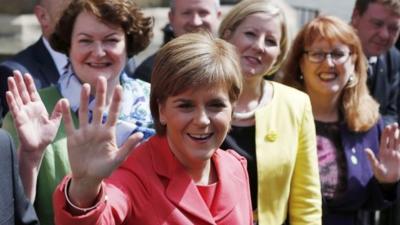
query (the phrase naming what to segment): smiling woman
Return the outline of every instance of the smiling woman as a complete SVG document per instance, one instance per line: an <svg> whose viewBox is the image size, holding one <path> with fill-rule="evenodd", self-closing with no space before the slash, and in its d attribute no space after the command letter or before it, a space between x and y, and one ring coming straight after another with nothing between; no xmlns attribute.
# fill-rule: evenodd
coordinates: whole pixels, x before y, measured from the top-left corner
<svg viewBox="0 0 400 225"><path fill-rule="evenodd" d="M219 33L221 37L236 46L240 58L241 72L237 74L243 76L243 90L234 109L232 127L221 147L223 149L233 149L247 158L253 208L258 224L282 224L288 221L293 225L321 225L321 202L315 142L314 126L309 98L301 92L275 82L265 80L264 77L273 74L279 69L286 55L289 45L286 19L282 10L270 0L244 0L233 7L223 20L220 27Z"/></svg>
<svg viewBox="0 0 400 225"><path fill-rule="evenodd" d="M319 162L322 195L323 199L323 225L335 224L362 225L374 224L371 211L387 206L398 197L400 174L400 142L398 124L392 124L384 128L378 112L378 105L369 94L367 87L366 62L359 38L352 27L345 22L335 17L329 16L321 16L312 20L301 29L295 39L285 67L284 82L305 92L310 96L316 126L317 142L317 151Z"/></svg>
<svg viewBox="0 0 400 225"><path fill-rule="evenodd" d="M123 69L128 58L141 51L149 44L152 33L153 19L144 16L141 10L131 0L73 0L63 13L50 40L51 45L57 50L68 55L69 61L56 86L41 90L37 94L29 75L22 76L16 71L15 77L10 79L10 91L8 98L13 120L9 114L2 125L16 137L17 132L20 140L21 175L29 197L34 201L41 224L53 224L54 219L51 200L51 195L58 183L70 170L67 152L67 142L64 125L59 128L60 118L60 104L59 99L64 98L69 101L74 121L84 118L89 121L96 120L98 115L104 122L110 114L107 109L100 116L97 112L102 109L96 108L96 91L103 91L105 87L96 85L99 77L105 80L107 93L101 100L105 102L103 108L108 109L111 102L113 92L118 86L122 86L122 94L121 112L116 119L115 136L117 146L121 146L128 140L132 133L140 130L146 139L155 133L149 106L149 99L150 87L148 83L128 78ZM85 113L81 113L80 109L82 98L79 94L81 90L90 93L89 105L85 106ZM41 96L28 101L22 93L27 90ZM48 111L52 110L56 113L49 116ZM25 101L19 102L20 95ZM86 84L92 88L86 89ZM33 135L32 130L37 131Z"/></svg>
<svg viewBox="0 0 400 225"><path fill-rule="evenodd" d="M118 112L120 93L116 89L110 108L110 118L102 125L99 119L90 123L80 117L80 128L74 130L70 113L66 106L62 109L69 141L68 149L72 172L71 176L67 176L58 187L54 195L55 220L57 224L139 224L143 225L164 224L184 225L193 224L252 225L252 214L248 179L245 159L232 151L221 151L219 147L229 128L233 106L241 92L240 68L234 47L222 40L213 38L210 34L185 34L169 42L161 48L157 56L152 76L151 107L157 130L157 134L135 149L134 153L128 154L138 140L138 136L133 136L126 145L118 149L115 145L114 135L108 135L115 125L114 117ZM106 91L96 90L96 97L104 96ZM86 100L81 103L82 108L87 103L88 93L82 93ZM104 102L96 101L96 107L104 107ZM104 88L104 81L99 80L100 85Z"/></svg>

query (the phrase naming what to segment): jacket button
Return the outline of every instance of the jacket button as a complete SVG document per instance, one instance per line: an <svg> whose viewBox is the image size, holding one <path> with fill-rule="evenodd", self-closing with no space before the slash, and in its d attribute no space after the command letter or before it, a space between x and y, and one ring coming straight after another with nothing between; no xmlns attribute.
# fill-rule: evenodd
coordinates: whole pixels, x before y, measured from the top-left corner
<svg viewBox="0 0 400 225"><path fill-rule="evenodd" d="M277 138L278 135L277 134L275 131L269 131L267 135L266 136L266 140L270 142L274 142Z"/></svg>

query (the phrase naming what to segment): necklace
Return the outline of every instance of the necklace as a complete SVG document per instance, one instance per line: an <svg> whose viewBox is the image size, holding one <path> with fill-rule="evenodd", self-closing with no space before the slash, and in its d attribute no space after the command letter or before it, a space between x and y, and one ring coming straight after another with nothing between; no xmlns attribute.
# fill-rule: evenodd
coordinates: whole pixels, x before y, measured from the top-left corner
<svg viewBox="0 0 400 225"><path fill-rule="evenodd" d="M255 113L260 107L265 105L265 104L268 100L267 96L265 95L267 86L265 83L265 81L263 81L262 86L262 95L257 105L253 110L246 112L233 112L233 119L240 120L246 120L254 118L255 114Z"/></svg>

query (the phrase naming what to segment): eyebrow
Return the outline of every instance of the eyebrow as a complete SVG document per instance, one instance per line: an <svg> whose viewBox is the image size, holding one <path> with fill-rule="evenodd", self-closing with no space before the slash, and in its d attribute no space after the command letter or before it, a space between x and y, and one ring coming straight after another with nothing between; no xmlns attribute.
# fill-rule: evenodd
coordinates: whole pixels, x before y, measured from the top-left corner
<svg viewBox="0 0 400 225"><path fill-rule="evenodd" d="M83 35L81 36L84 36L90 37L94 36L88 33L82 32L78 33L77 36ZM114 32L110 33L106 35L105 36L105 37L109 37L114 35L118 35L118 33L117 32Z"/></svg>

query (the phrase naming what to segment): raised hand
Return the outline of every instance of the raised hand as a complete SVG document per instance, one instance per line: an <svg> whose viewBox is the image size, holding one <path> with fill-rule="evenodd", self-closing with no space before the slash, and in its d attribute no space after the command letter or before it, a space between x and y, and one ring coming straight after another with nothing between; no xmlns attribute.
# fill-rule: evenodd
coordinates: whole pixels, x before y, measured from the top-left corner
<svg viewBox="0 0 400 225"><path fill-rule="evenodd" d="M395 123L385 127L381 137L380 147L377 159L371 149L366 149L367 154L376 179L381 183L394 183L400 180L400 145L399 128L397 123Z"/></svg>
<svg viewBox="0 0 400 225"><path fill-rule="evenodd" d="M69 158L72 174L72 179L69 194L72 201L82 207L88 207L96 197L102 180L110 175L124 160L129 153L139 142L143 135L138 133L131 136L119 150L117 146L115 134L117 120L122 97L122 88L118 85L114 90L110 105L107 121L103 124L102 119L106 103L106 91L107 93L106 81L104 77L99 77L96 86L95 107L93 111L93 117L91 122L88 121L88 106L90 91L90 87L87 83L82 86L79 114L79 121L80 127L76 129L73 124L68 104L66 103L62 105L62 109L67 135L67 141Z"/></svg>
<svg viewBox="0 0 400 225"><path fill-rule="evenodd" d="M51 115L49 115L37 91L32 78L30 74L21 75L20 71L14 71L14 76L8 78L8 90L6 93L6 98L14 123L19 141L19 146L18 150L20 174L27 197L33 202L36 194L36 186L37 178L45 149L54 139L57 133L61 119L61 101L57 103Z"/></svg>
<svg viewBox="0 0 400 225"><path fill-rule="evenodd" d="M30 74L21 75L20 71L14 71L14 76L8 78L8 87L9 91L6 92L6 97L19 139L20 145L20 149L24 152L28 153L33 160L40 160L46 147L53 141L57 133L60 123L62 115L61 112L60 102L57 103L51 115L49 115L37 91L33 80Z"/></svg>

